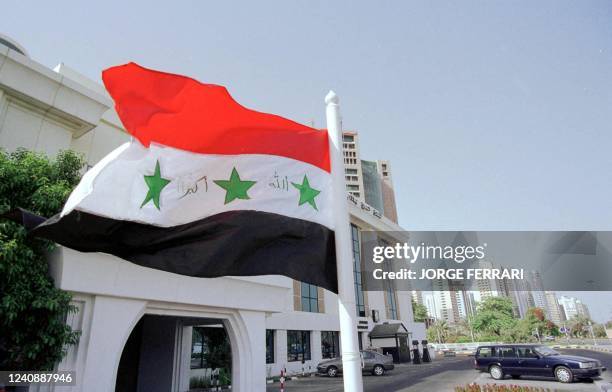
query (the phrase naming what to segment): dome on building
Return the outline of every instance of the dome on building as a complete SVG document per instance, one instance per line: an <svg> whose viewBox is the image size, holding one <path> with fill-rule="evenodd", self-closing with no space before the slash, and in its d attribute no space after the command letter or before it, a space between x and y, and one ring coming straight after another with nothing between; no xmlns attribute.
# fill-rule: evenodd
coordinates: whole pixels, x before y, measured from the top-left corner
<svg viewBox="0 0 612 392"><path fill-rule="evenodd" d="M3 45L27 57L29 57L29 56L26 50L17 42L11 38L5 35L0 33L0 45Z"/></svg>

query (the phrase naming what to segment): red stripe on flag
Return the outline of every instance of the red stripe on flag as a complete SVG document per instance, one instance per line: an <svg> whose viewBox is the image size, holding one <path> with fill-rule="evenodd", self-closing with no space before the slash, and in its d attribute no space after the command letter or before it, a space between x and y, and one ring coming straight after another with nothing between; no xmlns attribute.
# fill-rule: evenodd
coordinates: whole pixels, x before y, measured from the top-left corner
<svg viewBox="0 0 612 392"><path fill-rule="evenodd" d="M330 162L327 132L317 130L276 115L250 110L237 103L223 86L204 84L188 77L146 69L134 63L122 65L103 70L102 77L106 88L114 100L116 110L127 131L147 147L153 142L192 152L215 154L266 154L283 156L309 163L329 172Z"/></svg>

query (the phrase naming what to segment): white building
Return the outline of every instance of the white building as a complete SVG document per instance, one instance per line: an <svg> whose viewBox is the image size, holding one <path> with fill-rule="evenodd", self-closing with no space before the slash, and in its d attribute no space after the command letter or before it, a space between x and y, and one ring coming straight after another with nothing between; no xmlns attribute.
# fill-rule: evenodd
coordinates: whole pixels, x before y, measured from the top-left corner
<svg viewBox="0 0 612 392"><path fill-rule="evenodd" d="M559 305L563 310L565 317L566 320L569 320L578 314L577 308L576 305L576 299L572 297L562 296L557 299L559 300L558 301Z"/></svg>
<svg viewBox="0 0 612 392"><path fill-rule="evenodd" d="M554 323L558 326L561 326L565 319L564 311L561 308L558 301L555 293L550 291L546 291L545 294L546 302L546 306L545 310L547 319L551 320Z"/></svg>
<svg viewBox="0 0 612 392"><path fill-rule="evenodd" d="M565 319L569 320L576 316L582 316L590 318L590 313L588 307L578 299L574 297L562 296L558 298L558 302L560 306L563 310L565 315Z"/></svg>
<svg viewBox="0 0 612 392"><path fill-rule="evenodd" d="M546 310L547 303L542 280L541 274L537 271L531 271L530 276L530 285L532 290L531 294L533 298L534 306L542 309Z"/></svg>
<svg viewBox="0 0 612 392"><path fill-rule="evenodd" d="M359 151L359 136L357 132L347 131L343 131L343 150L345 170L346 187L349 194L360 200L365 200L363 177L361 162Z"/></svg>
<svg viewBox="0 0 612 392"><path fill-rule="evenodd" d="M83 253L59 247L50 259L50 269L57 286L72 293L74 303L80 311L68 320L72 328L82 332L78 345L71 347L67 356L58 366L58 370L76 370L77 387L56 387L54 391L114 391L117 383L134 383L138 390L155 391L188 391L190 377L199 374L190 361L194 348L192 340L194 326L225 327L231 344L232 368L232 389L236 391L264 391L266 376L277 375L284 366L290 372L312 371L323 356L336 354L339 329L337 295L277 275L247 278L231 277L211 279L192 278L141 267L109 255L97 253ZM20 147L40 151L52 156L62 149L71 149L83 154L89 165L93 165L119 145L129 140L109 98L101 86L62 64L51 70L28 57L26 51L14 42L4 37L0 41L0 147L10 151ZM424 323L414 323L409 291L364 292L358 287L357 304L359 316L356 326L362 347L370 346L368 334L376 325L384 323L402 323L413 339L425 339ZM353 233L356 276L365 261L360 257L362 236L366 230L403 231L398 225L372 212L360 200L350 199L349 204Z"/></svg>

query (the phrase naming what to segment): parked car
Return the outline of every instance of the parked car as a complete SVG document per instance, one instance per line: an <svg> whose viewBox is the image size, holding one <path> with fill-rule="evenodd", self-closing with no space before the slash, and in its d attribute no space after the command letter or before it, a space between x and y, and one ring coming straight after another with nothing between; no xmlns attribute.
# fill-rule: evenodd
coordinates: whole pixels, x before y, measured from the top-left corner
<svg viewBox="0 0 612 392"><path fill-rule="evenodd" d="M366 373L370 373L377 376L382 376L386 371L394 369L393 357L368 350L362 350L360 353L362 361L362 372ZM322 361L317 366L317 374L325 374L331 377L335 377L342 372L342 362L341 357L331 359Z"/></svg>
<svg viewBox="0 0 612 392"><path fill-rule="evenodd" d="M600 376L602 372L606 370L598 360L586 357L563 355L545 345L529 344L506 344L482 346L478 347L475 355L474 364L475 368L484 372L489 372L492 377L497 380L502 379L507 375L517 378L521 376L545 376L554 377L562 383L570 383L577 379L594 378Z"/></svg>

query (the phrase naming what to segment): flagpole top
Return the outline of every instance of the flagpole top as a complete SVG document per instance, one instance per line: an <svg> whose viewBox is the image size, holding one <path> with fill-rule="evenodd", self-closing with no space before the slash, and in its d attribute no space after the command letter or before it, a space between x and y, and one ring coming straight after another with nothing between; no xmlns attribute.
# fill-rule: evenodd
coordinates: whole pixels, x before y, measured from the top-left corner
<svg viewBox="0 0 612 392"><path fill-rule="evenodd" d="M330 90L326 96L325 99L325 103L328 105L334 103L332 104L337 104L339 103L339 99L336 93L332 90Z"/></svg>

